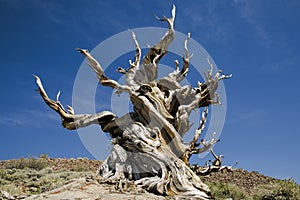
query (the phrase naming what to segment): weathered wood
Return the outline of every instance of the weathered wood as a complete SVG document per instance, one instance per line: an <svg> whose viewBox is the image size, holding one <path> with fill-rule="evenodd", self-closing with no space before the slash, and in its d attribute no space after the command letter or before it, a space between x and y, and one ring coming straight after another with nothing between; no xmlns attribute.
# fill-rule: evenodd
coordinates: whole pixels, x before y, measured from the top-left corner
<svg viewBox="0 0 300 200"><path fill-rule="evenodd" d="M175 6L173 6L171 18L158 19L168 23L168 30L158 43L149 49L146 55L141 60L141 51L138 40L132 31L132 36L136 49L134 61L130 61L128 70L118 67L117 71L126 75L126 84L122 85L108 77L98 61L86 49L76 49L85 56L98 78L100 84L111 87L118 93L127 92L134 107L132 112L118 118L113 113L106 111L94 115L82 114L74 114L74 110L69 105L66 111L58 100L59 94L56 101L49 98L44 89L39 77L35 76L40 94L46 104L61 116L63 127L73 130L93 124L100 124L103 131L110 133L113 143L112 152L100 167L99 174L109 181L115 181L121 183L127 180L133 180L138 185L152 192L164 195L202 199L211 199L210 189L201 181L198 175L205 175L222 169L222 155L217 156L211 147L220 140L214 138L209 141L199 140L205 125L208 114L208 106L215 104L220 104L219 97L216 92L219 81L230 77L222 74L220 70L213 76L213 66L208 57L207 61L210 67L207 74L205 72L205 82L199 83L194 89L190 86L182 86L178 84L187 77L191 55L188 50L189 33L184 44L183 65L180 71L178 61L175 61L176 69L167 76L157 80L158 63L162 57L167 54L168 48L175 36L174 26L175 14ZM200 124L192 140L189 144L184 143L182 138L191 126L188 119L192 110L204 107ZM209 150L216 160L207 162L206 166L190 165L189 160L191 156Z"/></svg>

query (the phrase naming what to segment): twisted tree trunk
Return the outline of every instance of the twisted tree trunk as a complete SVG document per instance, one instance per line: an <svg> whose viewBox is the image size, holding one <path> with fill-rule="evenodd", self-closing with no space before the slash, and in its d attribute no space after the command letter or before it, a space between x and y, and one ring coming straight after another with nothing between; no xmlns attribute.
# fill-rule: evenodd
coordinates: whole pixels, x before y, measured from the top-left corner
<svg viewBox="0 0 300 200"><path fill-rule="evenodd" d="M145 57L141 61L141 51L134 32L132 36L136 47L135 61L130 63L129 69L118 68L118 72L125 74L126 78L126 84L122 85L107 77L99 62L85 49L78 49L88 60L91 68L93 69L102 85L112 87L118 93L127 92L134 107L133 111L119 118L110 112L106 111L92 115L85 114L77 115L69 105L66 111L58 100L51 100L47 95L39 78L35 76L41 96L47 104L61 116L63 127L72 130L84 127L93 124L99 124L103 131L110 133L114 145L111 153L100 167L99 174L109 181L133 180L138 185L149 191L163 195L192 197L202 199L211 199L209 188L201 181L198 175L205 175L221 169L221 156L217 156L213 151L211 146L219 141L215 138L210 141L198 141L205 124L208 113L207 107L213 104L219 104L219 97L216 93L219 81L230 76L221 75L221 70L213 77L212 66L208 60L210 67L204 83L200 83L194 88L187 86L182 87L179 83L187 76L190 56L188 49L189 33L184 45L183 65L181 71L176 61L176 70L163 79L157 80L158 63L162 57L166 55L168 47L174 38L175 5L172 10L172 16L168 18L164 17L160 20L168 23L169 29L162 38L155 46L151 47ZM200 107L205 107L199 127L196 131L193 139L188 145L182 141L182 137L191 127L188 118L192 110ZM215 161L203 167L188 164L191 156L208 150L215 156Z"/></svg>

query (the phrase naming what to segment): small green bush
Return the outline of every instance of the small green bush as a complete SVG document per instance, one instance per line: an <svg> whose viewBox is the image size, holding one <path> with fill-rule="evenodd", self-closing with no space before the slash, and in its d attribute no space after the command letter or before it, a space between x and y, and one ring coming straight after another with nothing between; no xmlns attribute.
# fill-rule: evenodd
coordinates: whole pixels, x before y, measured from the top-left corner
<svg viewBox="0 0 300 200"><path fill-rule="evenodd" d="M249 196L243 191L235 185L234 184L217 182L218 183L208 183L206 184L210 187L212 194L213 197L218 200L224 199L231 198L235 200L249 199Z"/></svg>
<svg viewBox="0 0 300 200"><path fill-rule="evenodd" d="M294 180L290 179L286 180L280 180L273 182L273 183L261 186L255 189L253 198L256 200L293 200L300 199L300 185L295 182Z"/></svg>

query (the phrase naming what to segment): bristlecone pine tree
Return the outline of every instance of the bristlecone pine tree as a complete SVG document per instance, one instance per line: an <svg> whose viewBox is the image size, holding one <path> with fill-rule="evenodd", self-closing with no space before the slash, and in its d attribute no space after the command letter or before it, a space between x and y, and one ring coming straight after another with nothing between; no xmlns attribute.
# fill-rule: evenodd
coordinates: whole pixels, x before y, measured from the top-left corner
<svg viewBox="0 0 300 200"><path fill-rule="evenodd" d="M84 55L99 79L100 84L111 87L118 93L124 92L128 94L133 105L133 111L123 116L118 117L113 113L106 111L95 114L75 114L73 108L69 106L66 110L58 100L54 101L48 97L38 76L35 76L40 94L47 105L61 116L63 127L72 130L95 124L100 125L103 131L109 133L112 140L113 148L110 154L99 168L99 175L109 181L114 181L121 183L128 180L133 181L136 185L156 194L199 199L212 199L210 189L203 183L199 177L222 169L221 162L221 156L217 156L213 151L212 147L218 140L214 138L210 141L199 140L208 114L208 109L210 105L220 104L219 96L216 92L219 80L230 78L219 71L213 76L213 67L208 57L207 61L210 67L205 75L205 81L194 87L187 85L181 87L180 83L188 74L190 55L188 49L189 33L184 44L183 65L180 71L177 60L175 71L157 81L158 65L161 58L167 54L168 47L174 38L174 33L175 6L173 6L171 18L164 17L158 20L165 21L168 25L168 30L158 43L149 49L146 55L141 59L141 50L134 33L132 31L132 37L136 47L136 54L128 69L118 68L117 71L126 75L126 85L121 85L108 77L98 61L85 49L76 49ZM184 142L182 138L191 126L188 119L192 109L202 108L202 119L192 141L188 143ZM192 165L188 162L192 155L201 153L209 150L216 160L207 162L205 166Z"/></svg>

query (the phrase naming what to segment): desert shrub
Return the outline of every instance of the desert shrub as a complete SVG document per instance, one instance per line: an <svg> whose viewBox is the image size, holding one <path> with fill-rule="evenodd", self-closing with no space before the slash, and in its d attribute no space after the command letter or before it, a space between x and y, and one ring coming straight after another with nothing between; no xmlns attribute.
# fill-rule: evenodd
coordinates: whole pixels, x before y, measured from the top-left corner
<svg viewBox="0 0 300 200"><path fill-rule="evenodd" d="M39 157L39 159L45 159L45 160L49 159L49 156L46 154L40 154Z"/></svg>
<svg viewBox="0 0 300 200"><path fill-rule="evenodd" d="M0 179L4 179L7 175L7 173L5 169L1 169L0 167Z"/></svg>
<svg viewBox="0 0 300 200"><path fill-rule="evenodd" d="M9 193L9 194L18 195L22 194L22 192L23 192L21 187L18 186L14 183L8 183L10 184L0 185L0 191L5 191Z"/></svg>
<svg viewBox="0 0 300 200"><path fill-rule="evenodd" d="M218 183L208 183L206 184L210 187L212 194L213 197L218 200L230 198L240 200L245 199L249 199L248 195L243 191L240 189L235 185L234 184L217 182Z"/></svg>
<svg viewBox="0 0 300 200"><path fill-rule="evenodd" d="M72 170L76 172L82 172L90 170L89 169L87 165L85 164L79 163L73 167Z"/></svg>
<svg viewBox="0 0 300 200"><path fill-rule="evenodd" d="M0 167L0 191L5 191L9 193L14 196L38 194L55 188L64 185L73 180L77 178L86 176L91 175L92 171L85 171L88 167L88 165L81 164L79 163L72 168L68 168L58 169L51 167L54 165L49 159L47 155L42 155L37 158L23 158L16 160L11 160L5 163L1 169Z"/></svg>
<svg viewBox="0 0 300 200"><path fill-rule="evenodd" d="M7 174L5 178L6 180L11 181L22 180L26 180L28 177L28 173L27 171L29 170L24 171L26 170L16 169L12 169L14 170L7 170Z"/></svg>
<svg viewBox="0 0 300 200"><path fill-rule="evenodd" d="M0 169L0 186L10 183L6 180L8 174L7 173L5 169Z"/></svg>
<svg viewBox="0 0 300 200"><path fill-rule="evenodd" d="M265 185L260 186L255 189L253 198L256 200L283 200L291 200L300 199L300 185L295 182L294 180L290 179L286 180L282 180L274 181L273 183Z"/></svg>
<svg viewBox="0 0 300 200"><path fill-rule="evenodd" d="M1 169L0 174L1 178L0 179L0 190L6 191L12 195L18 195L23 194L27 195L38 194L55 188L63 185L67 183L71 180L90 174L90 172L61 171L54 171L50 168L45 168L39 171L32 169L28 168L20 169L12 168L14 169Z"/></svg>
<svg viewBox="0 0 300 200"><path fill-rule="evenodd" d="M47 162L48 157L42 156L43 157L35 158L31 157L27 158L22 158L15 160L14 160L9 164L6 167L6 168L11 169L21 169L28 168L38 170L40 170L48 166L49 166L48 160Z"/></svg>

